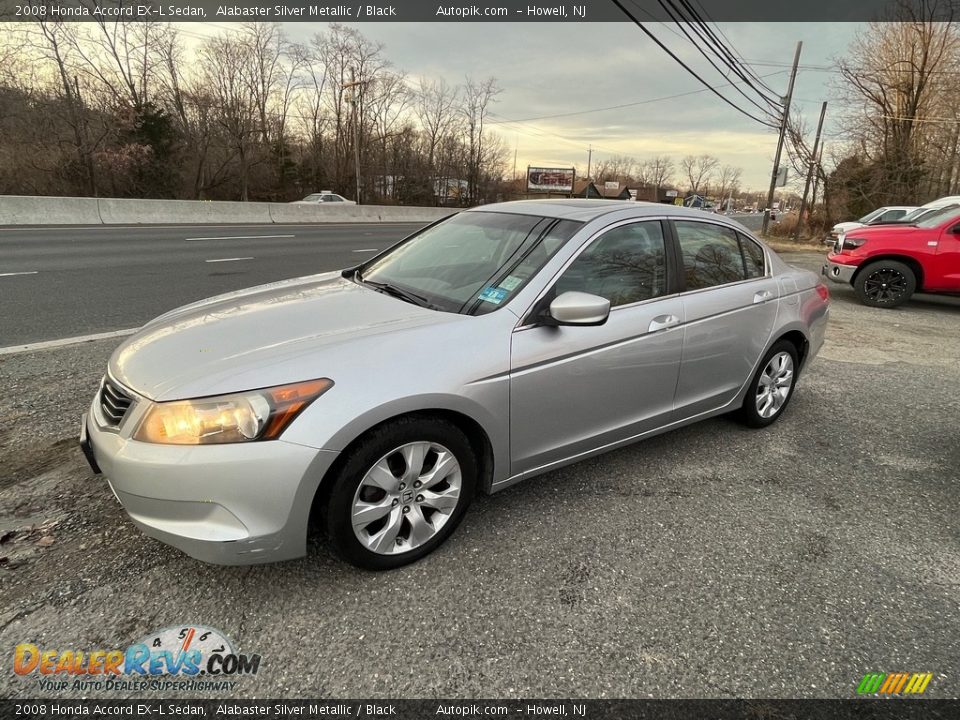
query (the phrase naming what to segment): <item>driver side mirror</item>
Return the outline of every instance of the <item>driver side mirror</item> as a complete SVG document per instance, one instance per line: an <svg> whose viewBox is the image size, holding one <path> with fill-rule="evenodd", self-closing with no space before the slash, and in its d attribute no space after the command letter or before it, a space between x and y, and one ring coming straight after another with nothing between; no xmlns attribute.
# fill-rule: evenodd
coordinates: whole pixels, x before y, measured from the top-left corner
<svg viewBox="0 0 960 720"><path fill-rule="evenodd" d="M576 291L567 291L556 297L544 311L541 317L543 324L558 326L562 325L593 326L605 324L609 316L610 301L597 295Z"/></svg>

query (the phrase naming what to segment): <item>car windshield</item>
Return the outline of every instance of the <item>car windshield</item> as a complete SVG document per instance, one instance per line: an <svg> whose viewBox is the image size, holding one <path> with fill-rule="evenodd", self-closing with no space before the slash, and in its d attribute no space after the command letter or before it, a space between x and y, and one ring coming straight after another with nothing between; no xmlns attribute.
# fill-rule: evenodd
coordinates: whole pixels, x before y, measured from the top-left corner
<svg viewBox="0 0 960 720"><path fill-rule="evenodd" d="M321 198L321 194L312 194L310 195L309 195L302 200L306 201L317 201Z"/></svg>
<svg viewBox="0 0 960 720"><path fill-rule="evenodd" d="M429 227L358 270L355 280L391 293L439 310L480 314L501 308L580 227L581 223L529 215L483 212L464 212Z"/></svg>
<svg viewBox="0 0 960 720"><path fill-rule="evenodd" d="M956 215L960 215L960 206L955 204L945 207L936 209L930 212L920 220L913 223L918 227L929 228L937 226Z"/></svg>
<svg viewBox="0 0 960 720"><path fill-rule="evenodd" d="M865 224L881 216L887 208L879 208L860 218L857 222Z"/></svg>

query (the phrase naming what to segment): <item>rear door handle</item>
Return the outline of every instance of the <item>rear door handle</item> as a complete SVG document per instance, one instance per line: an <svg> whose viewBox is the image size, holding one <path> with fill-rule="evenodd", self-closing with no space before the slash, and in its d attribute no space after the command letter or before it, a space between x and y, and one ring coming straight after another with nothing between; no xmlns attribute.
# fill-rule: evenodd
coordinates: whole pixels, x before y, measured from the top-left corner
<svg viewBox="0 0 960 720"><path fill-rule="evenodd" d="M756 293L754 297L753 303L755 304L764 302L773 298L774 296L774 292L768 290L764 290Z"/></svg>
<svg viewBox="0 0 960 720"><path fill-rule="evenodd" d="M679 322L679 318L673 315L661 315L652 319L649 325L648 332L654 332L676 326Z"/></svg>

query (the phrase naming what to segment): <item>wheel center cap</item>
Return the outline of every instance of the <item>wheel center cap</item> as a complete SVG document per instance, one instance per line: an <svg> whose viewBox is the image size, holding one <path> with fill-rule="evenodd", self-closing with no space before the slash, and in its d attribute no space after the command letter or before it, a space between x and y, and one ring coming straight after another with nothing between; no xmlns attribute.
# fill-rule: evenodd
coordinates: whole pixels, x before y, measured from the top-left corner
<svg viewBox="0 0 960 720"><path fill-rule="evenodd" d="M413 490L407 490L401 491L401 501L404 505L409 504L413 501L414 495Z"/></svg>

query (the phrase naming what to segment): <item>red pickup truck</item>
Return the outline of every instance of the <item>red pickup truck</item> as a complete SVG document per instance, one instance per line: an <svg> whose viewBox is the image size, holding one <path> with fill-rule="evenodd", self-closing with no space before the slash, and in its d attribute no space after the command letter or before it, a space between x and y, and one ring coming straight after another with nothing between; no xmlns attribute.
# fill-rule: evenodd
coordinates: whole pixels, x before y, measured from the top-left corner
<svg viewBox="0 0 960 720"><path fill-rule="evenodd" d="M856 228L838 238L822 269L823 275L835 282L852 285L860 300L870 306L888 308L896 307L906 302L916 292L960 294L960 209L950 208L912 224L895 223Z"/></svg>

